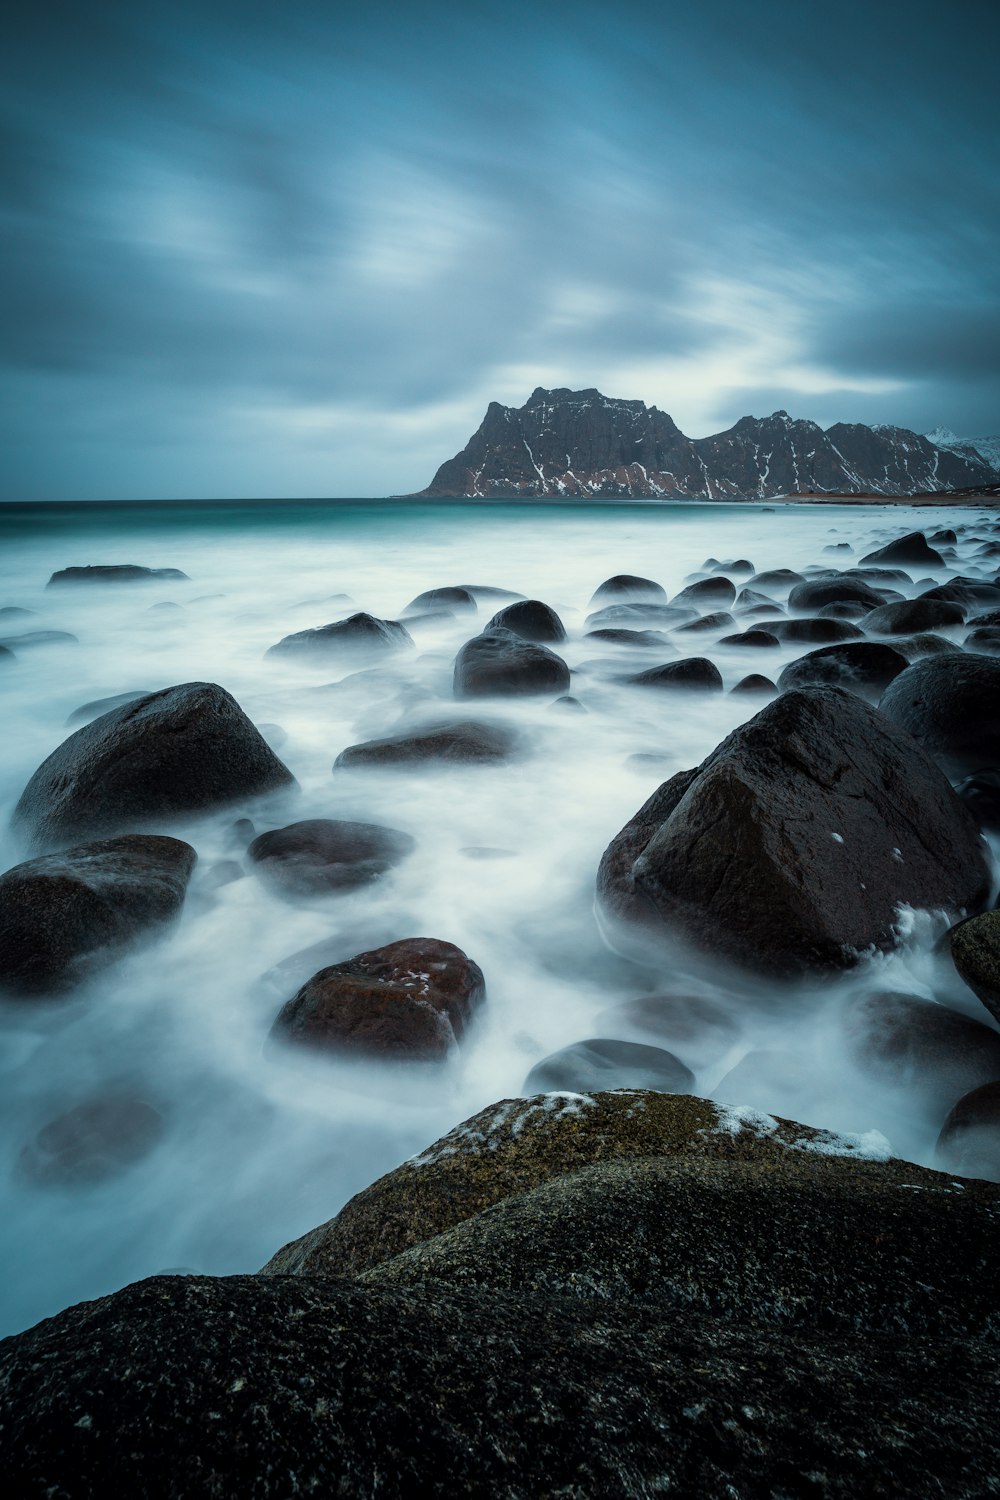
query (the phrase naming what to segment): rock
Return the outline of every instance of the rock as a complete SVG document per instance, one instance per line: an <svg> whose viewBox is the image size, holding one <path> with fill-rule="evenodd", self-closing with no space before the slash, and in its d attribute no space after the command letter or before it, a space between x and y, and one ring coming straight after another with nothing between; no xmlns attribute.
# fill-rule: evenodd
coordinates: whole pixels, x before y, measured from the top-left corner
<svg viewBox="0 0 1000 1500"><path fill-rule="evenodd" d="M769 695L777 692L776 684L766 677L760 674L749 674L743 678L730 690L730 694Z"/></svg>
<svg viewBox="0 0 1000 1500"><path fill-rule="evenodd" d="M138 582L142 581L183 580L190 581L187 574L175 568L150 568L138 565L92 565L68 567L53 573L46 587L70 584Z"/></svg>
<svg viewBox="0 0 1000 1500"><path fill-rule="evenodd" d="M780 644L778 639L771 631L760 628L751 628L743 632L721 638L717 644L721 646L734 647L750 649L768 649L777 648Z"/></svg>
<svg viewBox="0 0 1000 1500"><path fill-rule="evenodd" d="M856 1067L908 1094L913 1104L930 1110L939 1121L961 1096L984 1083L1000 1078L1000 1034L981 1022L938 1003L898 992L882 992L863 996L848 1009L845 1023L849 1049Z"/></svg>
<svg viewBox="0 0 1000 1500"><path fill-rule="evenodd" d="M779 568L762 572L754 575L749 579L747 587L757 591L787 592L796 585L804 581L802 574L790 569Z"/></svg>
<svg viewBox="0 0 1000 1500"><path fill-rule="evenodd" d="M292 897L339 893L370 883L391 869L415 849L417 843L410 835L395 829L373 824L314 818L258 835L246 851L262 880L280 894Z"/></svg>
<svg viewBox="0 0 1000 1500"><path fill-rule="evenodd" d="M716 692L722 690L723 681L720 673L711 661L703 657L692 657L665 664L628 676L624 680L630 684L670 691L705 691Z"/></svg>
<svg viewBox="0 0 1000 1500"><path fill-rule="evenodd" d="M967 622L970 629L975 629L1000 626L1000 608L979 613L970 618Z"/></svg>
<svg viewBox="0 0 1000 1500"><path fill-rule="evenodd" d="M912 586L913 580L910 574L898 568L872 566L863 564L858 567L846 570L844 576L851 576L859 578L863 581L884 590L882 586L891 585Z"/></svg>
<svg viewBox="0 0 1000 1500"><path fill-rule="evenodd" d="M916 599L884 604L873 610L863 618L862 623L864 630L873 634L890 635L906 635L916 632L924 632L952 626L960 626L964 623L965 611L959 604L922 597Z"/></svg>
<svg viewBox="0 0 1000 1500"><path fill-rule="evenodd" d="M5 662L10 663L17 660L15 653L5 646L0 645L0 662Z"/></svg>
<svg viewBox="0 0 1000 1500"><path fill-rule="evenodd" d="M216 862L206 870L201 885L202 891L213 892L244 878L246 872L238 861L231 859L227 859Z"/></svg>
<svg viewBox="0 0 1000 1500"><path fill-rule="evenodd" d="M556 709L577 714L582 713L587 713L588 711L583 703L573 696L563 695L548 706L551 708Z"/></svg>
<svg viewBox="0 0 1000 1500"><path fill-rule="evenodd" d="M841 687L876 703L888 683L909 666L906 657L888 645L865 641L857 641L819 648L786 665L777 679L780 691L822 685Z"/></svg>
<svg viewBox="0 0 1000 1500"><path fill-rule="evenodd" d="M864 618L870 611L867 605L858 601L840 600L820 607L816 612L816 618L846 621L855 624Z"/></svg>
<svg viewBox="0 0 1000 1500"><path fill-rule="evenodd" d="M460 948L428 937L398 941L319 971L285 1004L276 1020L273 1033L276 1037L338 1054L360 1054L378 1059L429 1062L445 1060L463 1035L472 1016L485 1000L485 984L481 970Z"/></svg>
<svg viewBox="0 0 1000 1500"><path fill-rule="evenodd" d="M658 1047L633 1042L601 1038L593 1038L569 1045L546 1057L531 1069L522 1088L522 1094L529 1095L554 1091L579 1093L618 1088L652 1089L664 1092L685 1093L690 1091L694 1083L694 1074L670 1052Z"/></svg>
<svg viewBox="0 0 1000 1500"><path fill-rule="evenodd" d="M973 820L920 746L856 697L835 687L786 692L730 735L700 766L665 782L607 848L598 874L598 899L606 915L659 941L673 933L734 962L778 976L849 967L866 948L889 949L895 944L898 906L977 911L987 897L990 880L985 848Z"/></svg>
<svg viewBox="0 0 1000 1500"><path fill-rule="evenodd" d="M930 543L936 544L957 545L958 538L954 529L948 528L941 528L934 532L929 539Z"/></svg>
<svg viewBox="0 0 1000 1500"><path fill-rule="evenodd" d="M722 576L713 576L689 584L670 600L672 606L716 604L724 606L732 604L736 597L736 589L729 579Z"/></svg>
<svg viewBox="0 0 1000 1500"><path fill-rule="evenodd" d="M83 1186L115 1177L149 1154L163 1135L164 1120L161 1114L145 1100L126 1094L107 1093L96 1097L58 1116L43 1127L22 1151L18 1160L18 1173L44 1186Z"/></svg>
<svg viewBox="0 0 1000 1500"><path fill-rule="evenodd" d="M201 812L294 785L294 778L269 747L229 693L213 683L190 683L162 690L111 711L75 732L59 746L33 775L14 810L14 825L40 850L122 830L157 828L164 820Z"/></svg>
<svg viewBox="0 0 1000 1500"><path fill-rule="evenodd" d="M557 644L566 640L566 631L558 615L549 606L538 600L522 600L508 605L495 614L486 627L487 631L497 628L509 630L522 639L531 642L542 644Z"/></svg>
<svg viewBox="0 0 1000 1500"><path fill-rule="evenodd" d="M964 648L975 653L991 655L1000 655L1000 627L989 626L978 628L968 633L965 637L963 643Z"/></svg>
<svg viewBox="0 0 1000 1500"><path fill-rule="evenodd" d="M452 612L477 612L477 601L470 590L465 587L450 587L446 586L428 590L417 596L404 608L403 615L445 609Z"/></svg>
<svg viewBox="0 0 1000 1500"><path fill-rule="evenodd" d="M964 607L967 615L982 611L1000 608L1000 588L994 583L977 578L961 577L947 583L927 589L919 596L923 599L944 601L958 604Z"/></svg>
<svg viewBox="0 0 1000 1500"><path fill-rule="evenodd" d="M30 995L62 992L117 956L118 951L179 914L196 860L195 851L187 844L169 837L135 835L94 842L22 863L0 876L0 986L16 994Z"/></svg>
<svg viewBox="0 0 1000 1500"><path fill-rule="evenodd" d="M479 602L494 604L505 601L511 601L522 599L523 595L515 591L499 587L473 584L464 584L463 587Z"/></svg>
<svg viewBox="0 0 1000 1500"><path fill-rule="evenodd" d="M563 659L543 646L525 641L511 631L493 628L469 641L459 651L454 664L454 694L458 698L491 695L518 696L544 694L559 696L566 694L570 685L570 672Z"/></svg>
<svg viewBox="0 0 1000 1500"><path fill-rule="evenodd" d="M966 778L954 788L980 826L995 832L1000 832L1000 770L984 770Z"/></svg>
<svg viewBox="0 0 1000 1500"><path fill-rule="evenodd" d="M38 612L19 606L5 606L0 608L0 618L8 619L15 618L23 618L33 616Z"/></svg>
<svg viewBox="0 0 1000 1500"><path fill-rule="evenodd" d="M605 641L610 644L639 647L644 649L652 647L666 652L674 649L669 637L662 632L651 630L642 631L619 628L609 628L586 632L586 638Z"/></svg>
<svg viewBox="0 0 1000 1500"><path fill-rule="evenodd" d="M382 620L361 611L344 620L313 629L297 632L285 637L265 652L267 656L299 655L324 661L329 658L361 653L387 655L414 644L405 627L397 621Z"/></svg>
<svg viewBox="0 0 1000 1500"><path fill-rule="evenodd" d="M942 1127L935 1149L935 1163L941 1170L967 1177L981 1178L993 1182L1000 1182L1000 1083L993 1081L970 1091L953 1106Z"/></svg>
<svg viewBox="0 0 1000 1500"><path fill-rule="evenodd" d="M69 632L50 630L48 631L34 631L0 638L0 646L15 654L22 649L39 646L62 643L79 643L77 637Z"/></svg>
<svg viewBox="0 0 1000 1500"><path fill-rule="evenodd" d="M832 544L826 544L822 550L825 553L833 553L840 552L853 553L853 548L849 543L843 542Z"/></svg>
<svg viewBox="0 0 1000 1500"><path fill-rule="evenodd" d="M798 1109L816 1109L821 1082L814 1063L798 1054L777 1048L757 1048L746 1053L714 1087L712 1092L721 1101L739 1101L739 1107L773 1112L787 1108L787 1101L794 1100Z"/></svg>
<svg viewBox="0 0 1000 1500"><path fill-rule="evenodd" d="M767 627L779 641L790 643L836 643L862 639L863 632L855 625L847 621L824 617L808 617L776 621Z"/></svg>
<svg viewBox="0 0 1000 1500"><path fill-rule="evenodd" d="M867 554L862 559L862 563L897 563L917 565L923 567L943 566L943 558L934 548L930 547L923 533L918 531L906 535Z"/></svg>
<svg viewBox="0 0 1000 1500"><path fill-rule="evenodd" d="M952 653L956 650L954 642L943 637L927 633L920 633L913 636L892 637L893 648L912 662L926 656Z"/></svg>
<svg viewBox="0 0 1000 1500"><path fill-rule="evenodd" d="M426 762L443 762L451 764L503 764L510 758L518 746L519 738L513 731L502 726L472 721L453 721L409 734L368 741L346 748L334 762L334 770L361 767L390 767Z"/></svg>
<svg viewBox="0 0 1000 1500"><path fill-rule="evenodd" d="M889 685L880 703L881 712L920 742L926 752L936 759L951 776L960 777L979 770L1000 766L1000 662L984 656L954 652L922 659L912 664Z"/></svg>
<svg viewBox="0 0 1000 1500"><path fill-rule="evenodd" d="M584 627L590 629L608 627L634 627L657 626L663 628L670 628L696 618L699 613L694 607L651 604L624 604L609 606L587 616Z"/></svg>
<svg viewBox="0 0 1000 1500"><path fill-rule="evenodd" d="M700 633L728 629L736 623L730 613L722 611L711 613L685 624L675 627L674 634Z"/></svg>
<svg viewBox="0 0 1000 1500"><path fill-rule="evenodd" d="M667 597L665 590L655 581L631 575L615 575L600 585L591 598L589 607L593 608L611 601L637 601L666 603Z"/></svg>
<svg viewBox="0 0 1000 1500"><path fill-rule="evenodd" d="M65 726L91 722L96 718L111 710L150 696L149 690L135 690L91 701L74 710L65 721Z"/></svg>
<svg viewBox="0 0 1000 1500"><path fill-rule="evenodd" d="M864 603L872 610L884 602L881 594L863 580L842 574L836 577L810 580L799 583L791 591L788 602L791 609L813 612L830 603L847 601Z"/></svg>
<svg viewBox="0 0 1000 1500"><path fill-rule="evenodd" d="M762 592L745 586L738 593L733 607L736 613L741 613L757 606L766 606L776 608L779 613L783 613L773 600Z"/></svg>
<svg viewBox="0 0 1000 1500"><path fill-rule="evenodd" d="M690 1068L702 1069L718 1061L739 1039L740 1028L730 1009L705 995L668 991L632 999L607 1009L597 1017L597 1024L614 1035L624 1034L630 1038L657 1039Z"/></svg>
<svg viewBox="0 0 1000 1500"><path fill-rule="evenodd" d="M947 945L959 975L993 1015L1000 1020L1000 910L986 911L951 927L947 935Z"/></svg>

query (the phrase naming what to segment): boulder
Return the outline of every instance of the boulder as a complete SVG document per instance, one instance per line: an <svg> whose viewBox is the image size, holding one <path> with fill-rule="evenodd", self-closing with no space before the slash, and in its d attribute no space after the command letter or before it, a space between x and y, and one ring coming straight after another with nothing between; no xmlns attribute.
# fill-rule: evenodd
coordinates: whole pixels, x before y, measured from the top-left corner
<svg viewBox="0 0 1000 1500"><path fill-rule="evenodd" d="M512 631L515 635L526 641L542 644L557 644L566 641L566 631L558 615L546 604L538 600L529 600L516 601L506 606L493 616L486 629L500 628Z"/></svg>
<svg viewBox="0 0 1000 1500"><path fill-rule="evenodd" d="M655 648L665 652L675 649L667 635L662 632L653 630L635 630L620 628L607 628L587 632L585 638L604 641L610 644L643 648Z"/></svg>
<svg viewBox="0 0 1000 1500"><path fill-rule="evenodd" d="M941 544L953 546L957 544L958 538L954 529L950 528L940 528L931 535L929 539L930 543L937 545Z"/></svg>
<svg viewBox="0 0 1000 1500"><path fill-rule="evenodd" d="M963 606L968 614L1000 608L1000 586L987 580L963 576L925 590L919 597L928 600L937 600L955 603Z"/></svg>
<svg viewBox="0 0 1000 1500"><path fill-rule="evenodd" d="M11 663L17 660L16 655L9 647L0 645L0 662Z"/></svg>
<svg viewBox="0 0 1000 1500"><path fill-rule="evenodd" d="M690 605L702 606L708 604L727 606L733 603L736 597L736 589L730 580L723 576L713 576L690 583L671 600L671 605L675 607Z"/></svg>
<svg viewBox="0 0 1000 1500"><path fill-rule="evenodd" d="M698 612L694 607L659 604L623 604L609 606L588 615L585 621L585 628L590 629L608 627L634 627L657 626L663 628L671 628L698 617Z"/></svg>
<svg viewBox="0 0 1000 1500"><path fill-rule="evenodd" d="M665 1046L690 1068L702 1069L716 1063L739 1039L740 1028L732 1009L705 995L672 989L628 1000L606 1009L596 1019L598 1024L612 1035L623 1035L631 1039L654 1040Z"/></svg>
<svg viewBox="0 0 1000 1500"><path fill-rule="evenodd" d="M840 687L876 702L887 685L909 665L906 657L886 644L864 641L855 641L822 647L787 664L778 677L778 687L781 691L823 685Z"/></svg>
<svg viewBox="0 0 1000 1500"><path fill-rule="evenodd" d="M113 583L172 580L190 580L187 574L175 568L151 568L138 565L92 565L67 567L52 574L47 585L51 587L66 584Z"/></svg>
<svg viewBox="0 0 1000 1500"><path fill-rule="evenodd" d="M502 726L474 721L455 721L407 734L372 740L348 747L335 760L333 770L363 767L391 767L424 763L492 765L505 763L516 750L520 739L515 732Z"/></svg>
<svg viewBox="0 0 1000 1500"><path fill-rule="evenodd" d="M956 793L968 808L980 826L994 832L1000 832L1000 769L979 772L966 778L955 787Z"/></svg>
<svg viewBox="0 0 1000 1500"><path fill-rule="evenodd" d="M1000 654L1000 627L994 626L986 626L972 630L965 637L963 643L964 648L975 653L995 656Z"/></svg>
<svg viewBox="0 0 1000 1500"><path fill-rule="evenodd" d="M322 895L350 890L370 883L391 869L415 849L416 841L408 834L389 827L341 820L313 819L300 821L279 829L263 833L253 840L247 852L261 878L280 894L291 897Z"/></svg>
<svg viewBox="0 0 1000 1500"><path fill-rule="evenodd" d="M803 581L794 587L789 596L789 609L813 612L830 603L847 601L863 603L873 610L884 602L881 593L859 578L842 575L836 577Z"/></svg>
<svg viewBox="0 0 1000 1500"><path fill-rule="evenodd" d="M109 1093L96 1096L49 1121L22 1150L17 1165L19 1174L44 1186L75 1187L97 1183L116 1176L149 1154L162 1137L165 1123L162 1115L144 1099L127 1094Z"/></svg>
<svg viewBox="0 0 1000 1500"><path fill-rule="evenodd" d="M863 564L897 563L917 565L923 567L943 567L943 559L939 553L929 545L923 532L915 531L895 540L865 555L862 559Z"/></svg>
<svg viewBox="0 0 1000 1500"><path fill-rule="evenodd" d="M776 684L764 675L760 674L749 674L737 682L730 691L730 695L741 695L745 694L755 696L771 695L777 692Z"/></svg>
<svg viewBox="0 0 1000 1500"><path fill-rule="evenodd" d="M0 638L0 646L9 651L14 650L15 655L21 650L38 646L63 643L78 643L78 637L68 632L55 630L43 630L27 632Z"/></svg>
<svg viewBox="0 0 1000 1500"><path fill-rule="evenodd" d="M789 569L781 568L767 571L753 575L749 580L747 587L757 591L787 592L796 585L803 582L803 574Z"/></svg>
<svg viewBox="0 0 1000 1500"><path fill-rule="evenodd" d="M691 657L658 666L629 676L624 679L628 683L644 687L675 692L688 692L699 691L717 692L722 690L723 680L716 666L705 657Z"/></svg>
<svg viewBox="0 0 1000 1500"><path fill-rule="evenodd" d="M857 624L870 611L867 605L859 601L839 600L820 607L816 612L816 618L839 620Z"/></svg>
<svg viewBox="0 0 1000 1500"><path fill-rule="evenodd" d="M913 586L913 580L910 574L900 568L882 567L862 564L858 567L846 570L844 576L858 577L864 581L880 588L887 585L906 586Z"/></svg>
<svg viewBox="0 0 1000 1500"><path fill-rule="evenodd" d="M738 592L733 608L737 614L759 606L766 606L775 608L781 613L780 607L776 605L775 601L762 592L745 586Z"/></svg>
<svg viewBox="0 0 1000 1500"><path fill-rule="evenodd" d="M976 629L988 627L1000 627L1000 609L992 609L974 615L967 622L970 629Z"/></svg>
<svg viewBox="0 0 1000 1500"><path fill-rule="evenodd" d="M862 623L865 632L878 635L905 635L963 625L966 612L961 605L941 600L931 600L925 597L880 605L865 616Z"/></svg>
<svg viewBox="0 0 1000 1500"><path fill-rule="evenodd" d="M947 945L959 975L993 1015L1000 1020L1000 910L992 910L977 915L953 926L947 934Z"/></svg>
<svg viewBox="0 0 1000 1500"><path fill-rule="evenodd" d="M379 619L360 611L345 620L290 634L268 649L266 656L300 656L325 663L327 659L358 654L387 655L414 644L405 627L397 621Z"/></svg>
<svg viewBox="0 0 1000 1500"><path fill-rule="evenodd" d="M845 553L853 553L853 547L848 542L838 542L840 543L826 544L822 549L823 553L834 553L838 552Z"/></svg>
<svg viewBox="0 0 1000 1500"><path fill-rule="evenodd" d="M564 660L544 646L526 641L511 631L495 627L469 641L460 650L454 663L454 693L457 698L499 695L509 696L544 695L560 696L566 694L570 685L570 672Z"/></svg>
<svg viewBox="0 0 1000 1500"><path fill-rule="evenodd" d="M986 656L953 652L924 658L912 664L889 685L880 702L881 712L912 736L955 778L1000 766L1000 662Z"/></svg>
<svg viewBox="0 0 1000 1500"><path fill-rule="evenodd" d="M848 1047L855 1065L868 1075L906 1093L913 1109L928 1109L938 1122L967 1091L1000 1078L1000 1033L976 1019L929 1000L898 992L881 992L863 995L849 1007L845 1020Z"/></svg>
<svg viewBox="0 0 1000 1500"><path fill-rule="evenodd" d="M702 633L721 630L730 628L736 623L730 613L723 611L717 611L705 615L685 624L675 627L674 634Z"/></svg>
<svg viewBox="0 0 1000 1500"><path fill-rule="evenodd" d="M655 581L632 575L615 575L600 585L590 600L590 608L603 605L612 601L638 601L666 603L667 598L666 591Z"/></svg>
<svg viewBox="0 0 1000 1500"><path fill-rule="evenodd" d="M167 819L191 815L295 785L294 779L229 693L215 684L195 682L165 689L108 712L75 732L56 749L33 775L14 810L14 826L40 850L118 831L155 828Z"/></svg>
<svg viewBox="0 0 1000 1500"><path fill-rule="evenodd" d="M614 1088L645 1089L687 1094L694 1084L694 1073L669 1051L647 1044L604 1038L593 1038L571 1044L544 1058L531 1069L522 1088L522 1094L529 1095L554 1091L583 1093Z"/></svg>
<svg viewBox="0 0 1000 1500"><path fill-rule="evenodd" d="M721 638L717 644L721 646L751 649L771 649L779 647L780 643L777 637L771 631L761 628L750 628L743 632Z"/></svg>
<svg viewBox="0 0 1000 1500"><path fill-rule="evenodd" d="M912 636L897 636L892 638L892 647L912 662L927 656L940 655L954 652L956 648L954 642L948 639L931 633L922 632Z"/></svg>
<svg viewBox="0 0 1000 1500"><path fill-rule="evenodd" d="M90 701L74 710L65 721L65 727L90 722L111 710L149 696L149 690L135 690Z"/></svg>
<svg viewBox="0 0 1000 1500"><path fill-rule="evenodd" d="M794 644L801 643L828 644L862 639L863 633L856 624L843 620L826 617L807 617L775 621L767 627L780 642Z"/></svg>
<svg viewBox="0 0 1000 1500"><path fill-rule="evenodd" d="M23 863L0 875L0 988L23 996L64 991L114 958L120 950L178 915L197 858L191 846L175 838L147 835L130 835L82 845Z"/></svg>
<svg viewBox="0 0 1000 1500"><path fill-rule="evenodd" d="M449 943L424 937L395 942L326 968L313 975L283 1007L274 1024L274 1037L341 1055L362 1055L382 1060L434 1062L446 1059L486 997L482 971L462 950Z"/></svg>
<svg viewBox="0 0 1000 1500"><path fill-rule="evenodd" d="M981 1178L993 1182L1000 1182L1000 1082L993 1081L970 1091L953 1106L942 1127L935 1147L935 1164L941 1170L967 1177Z"/></svg>
<svg viewBox="0 0 1000 1500"><path fill-rule="evenodd" d="M849 967L865 950L891 948L896 943L899 906L978 911L988 896L990 876L985 846L970 815L919 745L854 695L833 687L786 692L734 732L695 770L680 773L660 787L608 847L598 873L598 901L609 918L661 941L674 934L739 964L778 976Z"/></svg>
<svg viewBox="0 0 1000 1500"><path fill-rule="evenodd" d="M442 610L458 613L465 612L476 613L478 608L477 601L470 590L465 587L453 587L445 586L428 590L420 594L409 603L403 611L404 615Z"/></svg>

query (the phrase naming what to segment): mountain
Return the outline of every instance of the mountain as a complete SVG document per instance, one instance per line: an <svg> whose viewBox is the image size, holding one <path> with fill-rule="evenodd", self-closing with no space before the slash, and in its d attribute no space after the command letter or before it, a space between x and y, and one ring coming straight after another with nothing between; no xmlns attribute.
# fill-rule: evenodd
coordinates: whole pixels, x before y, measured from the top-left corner
<svg viewBox="0 0 1000 1500"><path fill-rule="evenodd" d="M537 388L521 409L491 402L481 426L458 455L442 464L422 496L622 497L761 498L787 493L828 492L916 493L997 484L1000 470L975 451L963 452L901 427L837 424L827 430L779 411L766 418L744 417L727 431L697 440L683 434L669 415L640 401L607 398L594 388L578 391Z"/></svg>
<svg viewBox="0 0 1000 1500"><path fill-rule="evenodd" d="M973 460L980 459L995 470L1000 470L1000 435L972 438L960 438L948 429L940 427L925 436L938 447Z"/></svg>

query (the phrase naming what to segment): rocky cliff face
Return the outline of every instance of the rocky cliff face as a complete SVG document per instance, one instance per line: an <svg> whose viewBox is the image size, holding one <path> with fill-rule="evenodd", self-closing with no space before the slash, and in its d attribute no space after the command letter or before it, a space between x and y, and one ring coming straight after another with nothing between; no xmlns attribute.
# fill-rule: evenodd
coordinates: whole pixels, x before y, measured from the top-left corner
<svg viewBox="0 0 1000 1500"><path fill-rule="evenodd" d="M842 491L905 494L995 484L1000 474L978 454L940 447L920 434L896 427L838 424L825 431L813 422L793 419L781 410L766 418L744 417L727 431L697 440L686 437L667 414L640 401L609 399L596 390L537 389L521 409L491 403L483 422L463 451L442 465L422 495L435 496L623 497L760 498L787 493Z"/></svg>

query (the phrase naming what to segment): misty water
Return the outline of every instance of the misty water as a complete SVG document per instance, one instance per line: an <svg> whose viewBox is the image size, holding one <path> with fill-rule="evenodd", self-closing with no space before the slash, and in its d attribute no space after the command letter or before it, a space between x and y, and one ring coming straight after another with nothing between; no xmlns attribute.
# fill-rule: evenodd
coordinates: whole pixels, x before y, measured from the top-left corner
<svg viewBox="0 0 1000 1500"><path fill-rule="evenodd" d="M761 703L725 694L679 698L622 684L617 677L662 658L584 639L589 597L607 576L627 572L655 578L672 595L707 558L749 558L759 569L851 564L866 549L907 530L979 520L975 509L737 505L287 504L3 507L0 604L37 612L0 618L6 640L29 631L69 631L79 639L23 646L3 672L5 734L0 779L0 855L5 870L27 856L10 830L10 811L35 768L69 733L66 718L88 700L200 679L222 684L269 737L301 788L265 805L237 806L158 829L189 840L200 857L181 919L153 942L129 952L63 1000L0 1003L0 1110L2 1114L0 1332L17 1330L69 1304L168 1268L214 1273L254 1271L283 1243L333 1215L352 1194L490 1102L519 1093L528 1070L552 1050L591 1036L616 1036L670 1047L696 1070L696 1091L847 1132L883 1131L898 1155L931 1164L937 1124L904 1094L853 1070L838 1025L845 997L868 983L935 998L988 1022L984 1009L931 952L944 918L903 914L904 944L832 984L782 988L714 970L709 959L617 953L603 940L594 911L594 875L606 845L663 779L698 762ZM279 1007L314 970L382 943L423 934L458 944L484 969L489 1000L445 1070L407 1072L276 1049L267 1039ZM452 660L498 606L412 625L416 647L370 667L264 657L281 636L362 610L395 619L421 590L452 584L491 585L547 601L566 623L577 713L542 698L453 701ZM377 882L348 894L289 903L250 873L217 887L214 868L245 853L231 825L249 815L258 832L311 816L379 822L413 835L417 851ZM116 1178L88 1186L40 1186L19 1170L21 1152L48 1120L98 1095L118 1091L149 1101L166 1123L159 1144ZM331 772L338 752L360 741L456 717L488 718L522 730L524 752L506 767ZM671 985L721 1000L738 1023L732 1040L679 1043L631 1031L608 1010ZM182 568L191 581L45 590L54 569L98 562ZM712 656L729 687L748 672L777 672L808 647L752 652L715 646L713 636L673 636L679 653ZM763 1050L778 1055L727 1079L746 1054ZM847 541L857 555L823 554L825 545ZM962 546L952 570L978 571ZM319 943L317 954L280 969L285 960Z"/></svg>

